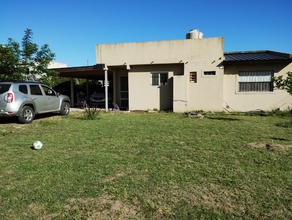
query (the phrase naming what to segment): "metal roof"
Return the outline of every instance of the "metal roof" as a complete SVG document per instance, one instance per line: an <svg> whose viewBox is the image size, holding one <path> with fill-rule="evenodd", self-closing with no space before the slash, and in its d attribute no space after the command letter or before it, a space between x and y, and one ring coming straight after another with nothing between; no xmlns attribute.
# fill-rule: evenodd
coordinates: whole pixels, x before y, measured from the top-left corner
<svg viewBox="0 0 292 220"><path fill-rule="evenodd" d="M292 55L287 53L283 53L274 51L265 50L263 51L253 51L233 52L228 52L224 53L225 57L224 63L225 62L252 61L285 61L292 62Z"/></svg>

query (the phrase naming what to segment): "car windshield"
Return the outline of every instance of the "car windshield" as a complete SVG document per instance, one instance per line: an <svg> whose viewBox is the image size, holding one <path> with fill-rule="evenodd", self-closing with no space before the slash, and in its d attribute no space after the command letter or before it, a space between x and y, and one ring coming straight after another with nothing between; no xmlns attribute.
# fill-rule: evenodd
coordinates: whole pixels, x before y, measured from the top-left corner
<svg viewBox="0 0 292 220"><path fill-rule="evenodd" d="M2 94L8 91L10 87L11 84L0 84L0 94Z"/></svg>

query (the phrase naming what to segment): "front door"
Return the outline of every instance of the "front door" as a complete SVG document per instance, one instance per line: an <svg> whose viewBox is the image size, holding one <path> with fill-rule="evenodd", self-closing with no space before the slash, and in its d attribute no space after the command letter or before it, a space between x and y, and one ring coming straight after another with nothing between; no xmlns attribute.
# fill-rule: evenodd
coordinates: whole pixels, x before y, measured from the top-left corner
<svg viewBox="0 0 292 220"><path fill-rule="evenodd" d="M128 76L121 76L120 79L120 108L123 110L128 110L128 103L129 105L128 96Z"/></svg>

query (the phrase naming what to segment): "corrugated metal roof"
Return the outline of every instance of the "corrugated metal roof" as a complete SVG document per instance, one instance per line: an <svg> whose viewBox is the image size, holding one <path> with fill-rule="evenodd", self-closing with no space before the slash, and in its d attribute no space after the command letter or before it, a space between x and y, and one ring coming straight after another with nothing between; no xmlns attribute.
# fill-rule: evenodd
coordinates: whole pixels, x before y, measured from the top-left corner
<svg viewBox="0 0 292 220"><path fill-rule="evenodd" d="M254 51L234 52L228 52L224 53L225 57L224 63L225 62L246 61L288 61L292 62L292 55L287 53L283 53L274 51L264 50L266 51Z"/></svg>

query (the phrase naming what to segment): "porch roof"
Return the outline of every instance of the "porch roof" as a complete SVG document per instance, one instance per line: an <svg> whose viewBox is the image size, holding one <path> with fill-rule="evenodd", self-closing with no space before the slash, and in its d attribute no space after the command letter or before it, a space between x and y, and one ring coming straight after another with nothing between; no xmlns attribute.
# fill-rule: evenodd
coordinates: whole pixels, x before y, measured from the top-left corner
<svg viewBox="0 0 292 220"><path fill-rule="evenodd" d="M98 76L104 75L104 69L105 65L103 64L95 64L97 65L89 66L70 67L58 68L49 69L58 72L60 77L81 78L86 79L94 79Z"/></svg>

